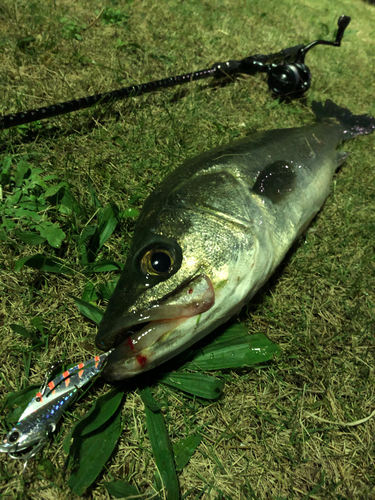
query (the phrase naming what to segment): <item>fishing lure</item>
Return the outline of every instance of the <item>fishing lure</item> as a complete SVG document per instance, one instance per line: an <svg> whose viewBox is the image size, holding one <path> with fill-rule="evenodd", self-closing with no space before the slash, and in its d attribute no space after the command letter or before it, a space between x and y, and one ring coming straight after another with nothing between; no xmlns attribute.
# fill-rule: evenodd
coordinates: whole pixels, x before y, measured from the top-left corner
<svg viewBox="0 0 375 500"><path fill-rule="evenodd" d="M7 435L0 446L0 452L5 452L12 458L25 460L25 467L28 460L33 457L44 447L50 434L55 431L57 424L63 413L76 397L79 388L86 384L101 371L109 354L106 352L87 361L80 363L65 371L54 379L47 382L52 368L48 371L45 382L37 394L28 405L16 424Z"/></svg>
<svg viewBox="0 0 375 500"><path fill-rule="evenodd" d="M334 41L316 40L306 45L298 45L284 49L276 53L265 55L259 54L247 57L241 60L230 60L216 63L210 68L128 87L105 93L93 95L27 111L7 115L0 117L0 130L49 118L88 108L100 103L104 104L125 98L138 96L164 88L169 88L187 83L212 77L217 79L238 74L254 75L259 72L267 74L267 83L271 92L277 97L284 97L293 98L300 97L311 87L311 73L305 62L305 57L309 50L318 45L325 45L340 47L344 32L352 19L348 16L342 15L338 20L338 27Z"/></svg>

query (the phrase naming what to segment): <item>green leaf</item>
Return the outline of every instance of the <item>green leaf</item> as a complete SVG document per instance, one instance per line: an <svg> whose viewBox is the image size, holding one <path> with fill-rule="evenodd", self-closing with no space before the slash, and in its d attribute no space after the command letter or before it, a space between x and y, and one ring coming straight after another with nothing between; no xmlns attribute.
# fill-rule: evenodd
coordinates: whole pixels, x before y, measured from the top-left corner
<svg viewBox="0 0 375 500"><path fill-rule="evenodd" d="M36 269L47 272L59 273L64 274L73 274L73 270L67 267L59 260L55 258L46 257L40 254L35 255L30 257L24 257L20 259L15 262L15 270L18 271L24 266L30 267Z"/></svg>
<svg viewBox="0 0 375 500"><path fill-rule="evenodd" d="M65 437L62 444L63 451L64 451L66 455L70 455L69 454L70 447L72 443L72 435L74 430L74 426L73 428L71 428ZM70 457L68 457L66 463L65 462L65 467L67 467L67 465L70 459Z"/></svg>
<svg viewBox="0 0 375 500"><path fill-rule="evenodd" d="M39 174L40 174L44 171L42 170L44 169L36 167L38 168L32 168L30 178L32 179L30 180L36 181L40 180Z"/></svg>
<svg viewBox="0 0 375 500"><path fill-rule="evenodd" d="M8 395L4 404L5 408L11 408L15 406L19 406L21 405L26 407L27 405L36 394L40 386L41 385L33 385L25 388L21 390L16 392L12 392Z"/></svg>
<svg viewBox="0 0 375 500"><path fill-rule="evenodd" d="M55 248L59 248L66 235L58 226L57 224L53 224L46 221L37 226L37 229L42 237L46 238L50 246Z"/></svg>
<svg viewBox="0 0 375 500"><path fill-rule="evenodd" d="M244 324L240 323L235 323L227 328L224 332L217 336L213 340L212 345L221 344L225 342L237 343L241 343L245 340L248 340L249 338L248 328Z"/></svg>
<svg viewBox="0 0 375 500"><path fill-rule="evenodd" d="M94 405L87 414L84 419L81 420L80 435L83 436L93 432L110 419L115 413L121 404L124 394L124 389L115 388L110 391L96 400Z"/></svg>
<svg viewBox="0 0 375 500"><path fill-rule="evenodd" d="M121 421L121 406L119 406L113 415L103 425L92 432L83 436L73 436L73 442L71 447L73 467L73 470L68 481L68 485L76 495L82 495L87 488L93 483L110 457L113 452L122 430Z"/></svg>
<svg viewBox="0 0 375 500"><path fill-rule="evenodd" d="M72 431L72 437L89 435L104 425L115 413L121 405L124 395L125 388L120 389L116 387L97 399L94 404L83 418L76 423Z"/></svg>
<svg viewBox="0 0 375 500"><path fill-rule="evenodd" d="M111 235L115 229L118 221L117 218L118 213L118 209L114 203L108 205L103 209L99 209L98 216L99 224L95 232L95 233L91 239L87 249L87 253L89 262L93 262L95 259L99 251Z"/></svg>
<svg viewBox="0 0 375 500"><path fill-rule="evenodd" d="M10 327L14 332L26 338L31 339L33 343L39 343L40 341L36 336L35 334L27 330L27 329L20 325L15 324L11 324Z"/></svg>
<svg viewBox="0 0 375 500"><path fill-rule="evenodd" d="M15 175L15 183L17 187L21 186L23 182L23 180L28 171L30 171L30 166L26 161L22 160L21 159L18 163L17 168Z"/></svg>
<svg viewBox="0 0 375 500"><path fill-rule="evenodd" d="M81 206L68 188L64 188L63 195L61 199L59 200L61 205L66 207L77 215L79 215L83 212Z"/></svg>
<svg viewBox="0 0 375 500"><path fill-rule="evenodd" d="M80 256L81 263L84 267L85 266L89 264L88 252L85 244L87 240L92 237L95 233L96 231L96 227L91 225L87 225L83 230L78 241L78 252Z"/></svg>
<svg viewBox="0 0 375 500"><path fill-rule="evenodd" d="M58 472L59 469L53 465L51 461L44 457L38 457L38 471L42 472L43 474L44 479L54 480L53 479L57 477L56 476Z"/></svg>
<svg viewBox="0 0 375 500"><path fill-rule="evenodd" d="M104 482L104 485L110 495L116 498L140 497L138 489L133 485L126 483L122 481L116 481L112 482Z"/></svg>
<svg viewBox="0 0 375 500"><path fill-rule="evenodd" d="M54 180L58 179L58 175L54 174L48 174L50 175L45 175L44 178L45 181Z"/></svg>
<svg viewBox="0 0 375 500"><path fill-rule="evenodd" d="M40 203L40 201L35 199L30 199L32 198L24 196L22 197L22 201L20 204L20 208L32 211L37 212L40 210L42 210L46 207L46 203Z"/></svg>
<svg viewBox="0 0 375 500"><path fill-rule="evenodd" d="M206 399L217 399L222 393L224 386L224 382L211 376L198 373L176 372L164 375L160 380L160 382L172 387L179 389L192 395Z"/></svg>
<svg viewBox="0 0 375 500"><path fill-rule="evenodd" d="M121 265L113 261L108 260L104 260L104 261L94 263L93 265L89 267L90 272L102 272L117 271L121 271L122 269Z"/></svg>
<svg viewBox="0 0 375 500"><path fill-rule="evenodd" d="M31 174L30 176L25 184L25 188L28 190L29 189L33 189L37 186L39 186L44 189L45 191L48 187L46 183L39 174L40 174L44 171L40 168L34 168L31 170Z"/></svg>
<svg viewBox="0 0 375 500"><path fill-rule="evenodd" d="M197 351L192 360L185 364L184 368L205 370L212 370L241 368L247 366L252 366L267 361L272 360L274 356L280 354L280 348L261 333L243 336L239 331L232 330L206 347Z"/></svg>
<svg viewBox="0 0 375 500"><path fill-rule="evenodd" d="M45 198L51 197L57 194L61 189L62 192L62 188L68 187L67 183L65 182L60 182L60 183L54 186L49 187L45 192L44 197L45 195Z"/></svg>
<svg viewBox="0 0 375 500"><path fill-rule="evenodd" d="M153 453L160 477L164 487L165 487L167 500L176 500L180 499L178 482L175 467L172 448L166 427L164 421L162 413L159 411L153 412L146 404L145 408L147 429ZM143 400L151 401L153 399L150 389L147 387L139 391Z"/></svg>
<svg viewBox="0 0 375 500"><path fill-rule="evenodd" d="M176 471L181 471L187 464L202 440L202 434L192 434L186 438L178 441L177 443L173 444L173 449L176 467Z"/></svg>
<svg viewBox="0 0 375 500"><path fill-rule="evenodd" d="M102 298L106 300L109 300L112 295L119 280L120 276L117 276L115 279L104 284L99 284L99 294L100 292Z"/></svg>
<svg viewBox="0 0 375 500"><path fill-rule="evenodd" d="M30 338L30 340L33 336L33 334L27 330L27 329L20 325L15 324L11 324L10 327L14 332L27 338Z"/></svg>
<svg viewBox="0 0 375 500"><path fill-rule="evenodd" d="M12 412L6 418L7 422L13 425L17 423L22 414L30 402L36 395L40 387L39 385L32 385L20 391L11 393L8 396L5 402L4 406L8 408L14 408Z"/></svg>
<svg viewBox="0 0 375 500"><path fill-rule="evenodd" d="M44 335L44 328L43 317L39 316L36 316L30 320L30 323L37 328L39 332L43 335Z"/></svg>
<svg viewBox="0 0 375 500"><path fill-rule="evenodd" d="M117 135L110 138L112 139L113 143L118 145L119 146L126 147L126 140L123 136L119 136ZM124 46L123 42L121 42L121 38L120 40L119 38L116 44L116 48L120 47L119 46L118 43L123 44L120 46Z"/></svg>
<svg viewBox="0 0 375 500"><path fill-rule="evenodd" d="M34 232L27 232L15 231L15 236L23 241L24 243L34 245L39 245L45 242L46 240L47 239Z"/></svg>
<svg viewBox="0 0 375 500"><path fill-rule="evenodd" d="M152 411L154 412L158 412L163 406L162 404L157 402L153 397L151 393L151 391L145 389L141 391L141 395L143 403Z"/></svg>
<svg viewBox="0 0 375 500"><path fill-rule="evenodd" d="M17 225L18 224L9 219L5 217L2 217L2 219L3 227L9 230L10 230L16 227Z"/></svg>
<svg viewBox="0 0 375 500"><path fill-rule="evenodd" d="M78 243L80 245L84 243L95 234L96 230L96 227L92 225L89 225L85 226L80 236Z"/></svg>
<svg viewBox="0 0 375 500"><path fill-rule="evenodd" d="M60 208L60 212L65 213L69 213L73 212L78 215L82 214L82 210L79 204L76 200L65 182L62 182L57 185L51 187L47 189L45 194L45 198L49 198L48 202L53 205L59 205L69 209L67 210Z"/></svg>
<svg viewBox="0 0 375 500"><path fill-rule="evenodd" d="M97 196L96 192L93 187L91 179L88 179L88 187L91 197L91 202L95 209L99 208L102 206Z"/></svg>
<svg viewBox="0 0 375 500"><path fill-rule="evenodd" d="M82 314L93 321L97 324L99 324L103 316L104 312L99 308L95 306L90 303L76 297L72 295L75 301L76 305L81 313Z"/></svg>
<svg viewBox="0 0 375 500"><path fill-rule="evenodd" d="M5 185L9 182L10 178L10 170L12 163L12 157L7 155L4 159L0 168L0 182Z"/></svg>
<svg viewBox="0 0 375 500"><path fill-rule="evenodd" d="M124 210L119 213L119 217L120 219L127 218L132 218L137 217L139 216L139 212L137 209L131 208L129 208Z"/></svg>
<svg viewBox="0 0 375 500"><path fill-rule="evenodd" d="M99 210L98 216L100 223L98 229L99 241L98 252L112 234L116 227L118 222L117 218L118 210L114 203L108 205L103 209Z"/></svg>
<svg viewBox="0 0 375 500"><path fill-rule="evenodd" d="M6 213L13 214L14 212L14 205L16 205L19 201L22 195L22 190L18 189L12 195L7 197L6 202L6 206L11 207L13 207L9 209L4 211Z"/></svg>
<svg viewBox="0 0 375 500"><path fill-rule="evenodd" d="M91 282L89 282L85 285L81 300L85 301L86 302L92 302L97 300L98 298L98 294L97 296L95 285Z"/></svg>
<svg viewBox="0 0 375 500"><path fill-rule="evenodd" d="M30 210L26 210L22 208L14 208L12 209L6 209L5 212L8 215L10 215L17 218L27 218L35 221L38 222L42 219L42 216L36 212Z"/></svg>
<svg viewBox="0 0 375 500"><path fill-rule="evenodd" d="M30 399L21 406L14 409L7 417L7 422L13 425L17 424L17 423L31 400L35 397L36 393L35 391L34 393L30 394Z"/></svg>
<svg viewBox="0 0 375 500"><path fill-rule="evenodd" d="M128 203L131 205L135 203L141 198L142 198L142 195L137 193L135 193L129 198Z"/></svg>

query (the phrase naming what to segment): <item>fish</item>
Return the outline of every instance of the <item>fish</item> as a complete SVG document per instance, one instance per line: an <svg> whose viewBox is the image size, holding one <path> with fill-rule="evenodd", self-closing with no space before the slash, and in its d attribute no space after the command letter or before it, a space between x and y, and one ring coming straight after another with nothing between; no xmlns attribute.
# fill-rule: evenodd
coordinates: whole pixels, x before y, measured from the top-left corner
<svg viewBox="0 0 375 500"><path fill-rule="evenodd" d="M109 381L126 379L157 367L188 348L234 316L265 283L278 267L293 244L305 231L326 200L334 174L349 154L336 149L342 142L375 131L375 119L367 115L354 115L347 109L327 100L324 104L314 101L311 108L317 120L313 124L295 128L266 130L203 153L187 161L168 175L146 200L139 216L125 265L98 329L96 344L102 351L112 349L102 375Z"/></svg>
<svg viewBox="0 0 375 500"><path fill-rule="evenodd" d="M21 415L17 423L7 434L0 445L0 451L8 454L13 459L23 459L26 467L27 461L36 455L45 445L49 436L55 431L58 422L69 405L75 400L78 390L90 381L101 371L110 352L108 352L78 364L65 371L48 382L52 369L49 370L46 376L46 381L36 395L29 403Z"/></svg>

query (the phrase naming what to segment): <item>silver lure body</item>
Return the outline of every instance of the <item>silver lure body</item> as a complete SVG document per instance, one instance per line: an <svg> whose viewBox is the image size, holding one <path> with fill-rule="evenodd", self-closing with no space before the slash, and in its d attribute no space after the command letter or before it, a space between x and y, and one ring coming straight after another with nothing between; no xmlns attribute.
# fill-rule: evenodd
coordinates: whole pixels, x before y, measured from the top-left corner
<svg viewBox="0 0 375 500"><path fill-rule="evenodd" d="M101 371L109 353L106 353L72 367L50 381L42 388L30 402L22 414L17 423L10 431L0 446L0 452L6 452L13 458L30 459L44 446L48 437L56 428L57 423L76 396L78 389L86 384ZM24 454L18 454L27 448L29 450Z"/></svg>

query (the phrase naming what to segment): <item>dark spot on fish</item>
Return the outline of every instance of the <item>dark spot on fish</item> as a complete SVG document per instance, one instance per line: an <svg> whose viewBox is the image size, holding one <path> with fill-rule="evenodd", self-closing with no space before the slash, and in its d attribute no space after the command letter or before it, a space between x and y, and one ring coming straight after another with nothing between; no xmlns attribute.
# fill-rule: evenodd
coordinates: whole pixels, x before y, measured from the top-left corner
<svg viewBox="0 0 375 500"><path fill-rule="evenodd" d="M291 193L294 187L296 178L296 173L291 164L292 163L284 160L278 160L269 165L266 166L259 174L252 189L252 191L261 196L264 196L268 198L274 203L281 201L286 196Z"/></svg>

